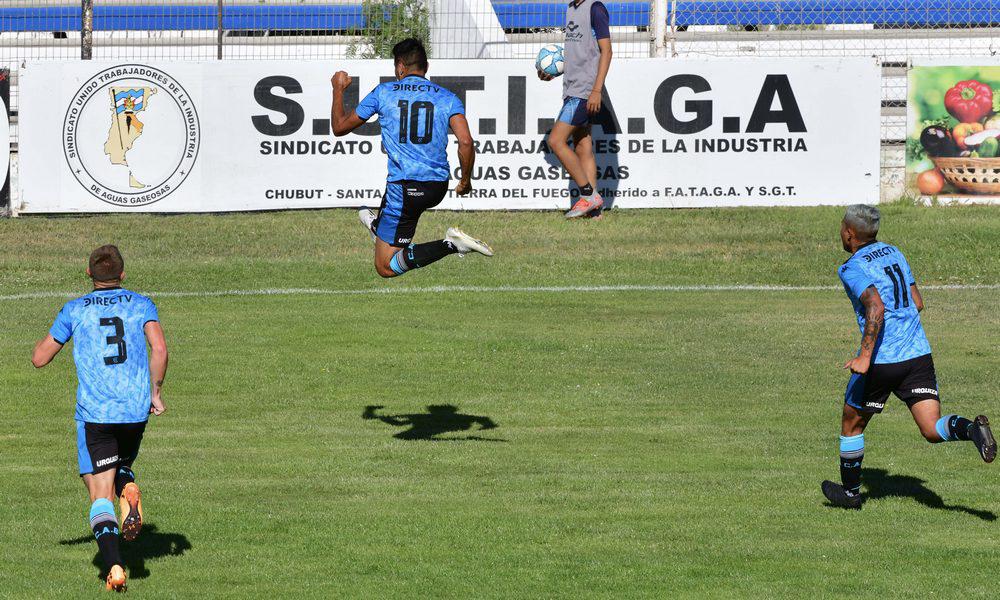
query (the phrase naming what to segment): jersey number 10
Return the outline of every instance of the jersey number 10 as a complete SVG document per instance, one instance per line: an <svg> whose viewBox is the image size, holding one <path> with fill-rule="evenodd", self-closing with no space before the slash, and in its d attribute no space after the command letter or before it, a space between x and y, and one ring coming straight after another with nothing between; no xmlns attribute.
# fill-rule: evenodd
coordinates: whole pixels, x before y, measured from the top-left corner
<svg viewBox="0 0 1000 600"><path fill-rule="evenodd" d="M409 101L399 100L398 105L400 110L399 133L399 142L404 144L408 141L413 144L427 144L432 141L433 131L434 106L431 102L423 101L413 102L411 113ZM421 111L424 111L424 135L419 135L419 123Z"/></svg>

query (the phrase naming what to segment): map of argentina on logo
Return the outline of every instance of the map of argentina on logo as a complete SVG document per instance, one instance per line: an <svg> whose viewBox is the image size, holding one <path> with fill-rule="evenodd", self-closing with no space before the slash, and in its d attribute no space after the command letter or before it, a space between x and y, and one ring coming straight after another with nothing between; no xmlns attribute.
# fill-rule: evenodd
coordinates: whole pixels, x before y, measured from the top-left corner
<svg viewBox="0 0 1000 600"><path fill-rule="evenodd" d="M106 69L89 79L72 98L64 123L64 150L67 162L76 180L91 194L105 202L119 206L145 206L161 200L180 187L189 174L197 158L200 144L200 124L194 102L181 83L159 69L144 65L123 65Z"/></svg>

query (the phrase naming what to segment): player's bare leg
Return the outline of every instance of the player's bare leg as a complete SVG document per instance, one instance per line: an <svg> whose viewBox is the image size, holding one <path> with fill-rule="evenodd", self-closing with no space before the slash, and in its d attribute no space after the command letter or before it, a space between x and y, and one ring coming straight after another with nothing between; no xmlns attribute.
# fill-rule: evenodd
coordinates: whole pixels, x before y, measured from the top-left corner
<svg viewBox="0 0 1000 600"><path fill-rule="evenodd" d="M571 136L575 138L578 129L590 130L586 127L582 128L573 126L563 121L557 121L553 126L548 138L548 144L566 170L580 189L580 198L566 215L568 219L581 216L594 208L594 189L586 170L575 150L569 146L569 140Z"/></svg>
<svg viewBox="0 0 1000 600"><path fill-rule="evenodd" d="M576 127L573 132L574 151L579 159L582 167L587 175L588 182L595 191L589 203L590 209L587 213L599 219L602 215L603 199L597 191L597 165L592 142L591 127ZM585 208L581 204L580 209Z"/></svg>
<svg viewBox="0 0 1000 600"><path fill-rule="evenodd" d="M984 415L979 415L973 421L957 415L941 416L940 403L935 399L927 399L916 402L910 406L910 411L921 433L928 442L935 443L953 441L971 441L976 447L982 459L989 464L996 458L997 445L991 431L988 418Z"/></svg>
<svg viewBox="0 0 1000 600"><path fill-rule="evenodd" d="M570 210L565 214L566 218L575 218L580 217L599 209L603 204L603 200L595 190L597 185L596 174L596 160L593 153L591 133L591 126L573 126L570 131L574 146L572 152L581 169L581 175L587 182L583 185L577 184L580 188L580 197Z"/></svg>
<svg viewBox="0 0 1000 600"><path fill-rule="evenodd" d="M376 271L381 277L388 278L395 277L398 275L392 268L391 264L393 257L402 249L390 245L383 240L377 238L375 241L375 251L374 262Z"/></svg>
<svg viewBox="0 0 1000 600"><path fill-rule="evenodd" d="M864 452L864 431L875 412L863 412L845 403L842 415L842 429L840 439L840 466L842 483L838 484L831 481L823 481L821 488L826 498L836 506L846 508L860 508L862 503L860 494L861 478L861 468Z"/></svg>
<svg viewBox="0 0 1000 600"><path fill-rule="evenodd" d="M107 590L124 591L126 587L126 577L120 553L118 520L115 515L113 500L116 470L112 469L95 474L83 474L83 481L88 490L92 502L89 520L91 528L94 533L107 574L106 579Z"/></svg>
<svg viewBox="0 0 1000 600"><path fill-rule="evenodd" d="M930 399L917 402L910 406L910 412L923 437L929 442L934 443L938 443L944 440L937 430L936 425L941 418L940 409L940 404L937 400Z"/></svg>
<svg viewBox="0 0 1000 600"><path fill-rule="evenodd" d="M586 173L576 153L569 145L569 139L577 128L563 121L557 121L553 126L547 141L550 148L570 175L575 183L582 188L589 183Z"/></svg>

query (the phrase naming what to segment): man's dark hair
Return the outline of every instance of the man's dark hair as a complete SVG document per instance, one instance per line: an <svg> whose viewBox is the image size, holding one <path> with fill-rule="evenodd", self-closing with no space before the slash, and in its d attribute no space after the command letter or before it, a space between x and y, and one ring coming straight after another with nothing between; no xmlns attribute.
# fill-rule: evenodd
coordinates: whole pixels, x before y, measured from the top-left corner
<svg viewBox="0 0 1000 600"><path fill-rule="evenodd" d="M89 268L91 276L94 281L106 282L119 280L124 269L124 260L117 246L111 244L99 247L92 252L89 259Z"/></svg>
<svg viewBox="0 0 1000 600"><path fill-rule="evenodd" d="M427 54L423 44L418 40L414 38L407 38L395 44L392 50L394 62L403 64L407 69L427 72L428 66Z"/></svg>

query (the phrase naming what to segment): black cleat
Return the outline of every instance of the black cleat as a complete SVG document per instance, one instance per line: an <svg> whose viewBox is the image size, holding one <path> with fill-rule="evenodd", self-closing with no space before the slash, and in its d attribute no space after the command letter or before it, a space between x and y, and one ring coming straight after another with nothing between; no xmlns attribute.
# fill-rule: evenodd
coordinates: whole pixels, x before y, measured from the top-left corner
<svg viewBox="0 0 1000 600"><path fill-rule="evenodd" d="M969 430L971 440L978 449L981 456L986 463L991 463L995 459L997 452L997 444L992 434L988 418L984 415L979 415L974 420Z"/></svg>
<svg viewBox="0 0 1000 600"><path fill-rule="evenodd" d="M841 484L836 483L827 480L822 482L821 488L825 497L835 506L850 509L860 509L862 504L861 494L849 495Z"/></svg>

